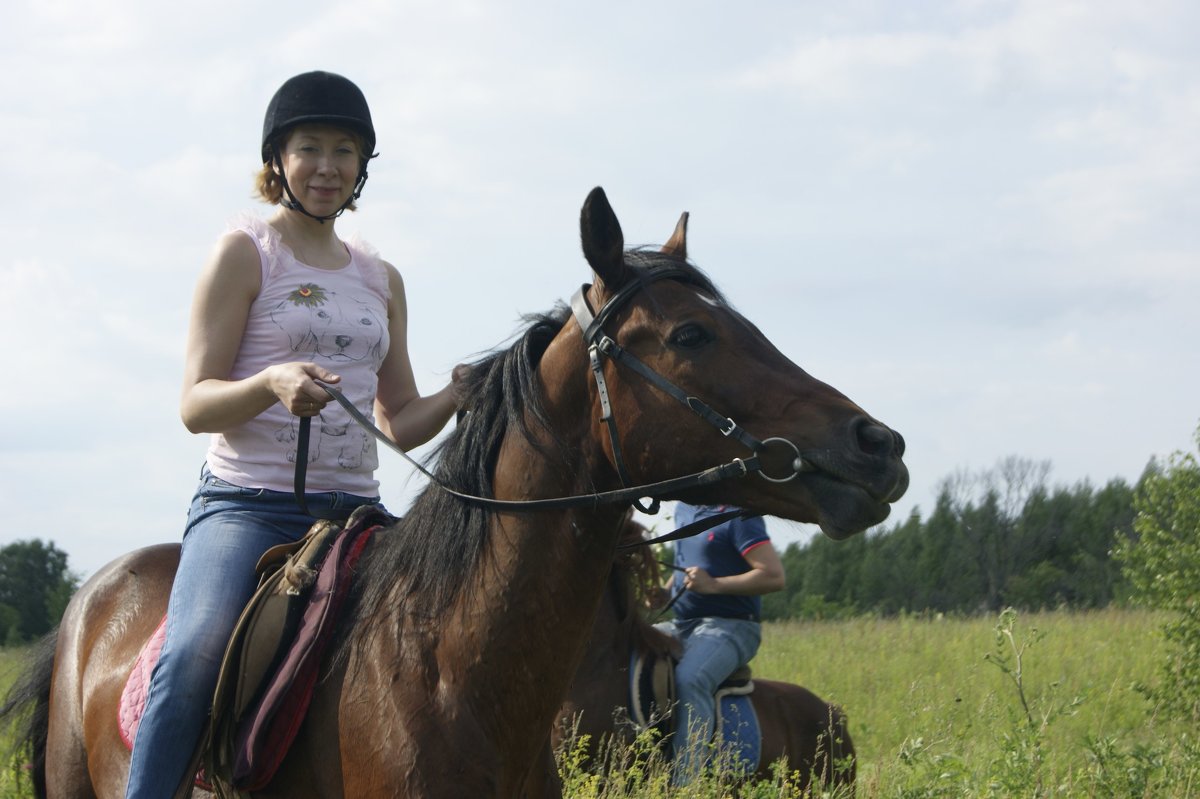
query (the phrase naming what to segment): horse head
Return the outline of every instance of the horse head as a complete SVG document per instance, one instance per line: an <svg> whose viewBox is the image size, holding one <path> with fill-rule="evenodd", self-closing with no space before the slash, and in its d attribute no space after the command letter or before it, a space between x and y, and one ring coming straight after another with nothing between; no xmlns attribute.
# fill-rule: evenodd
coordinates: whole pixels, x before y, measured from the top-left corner
<svg viewBox="0 0 1200 799"><path fill-rule="evenodd" d="M589 194L581 212L581 242L596 279L583 295L600 329L623 351L687 395L693 413L652 378L625 370L611 357L600 365L601 382L589 384L593 440L617 482L652 483L707 469L720 462L757 456L761 473L685 490L670 498L710 504L725 503L784 518L818 524L829 537L842 539L882 521L909 485L903 438L835 389L808 374L779 351L753 324L729 305L710 281L687 261L687 216L685 212L662 251L625 250L621 226L601 188ZM749 435L739 441L723 423L703 418L699 406L707 407ZM568 326L575 359L582 360L579 326ZM613 419L611 436L599 420L608 414Z"/></svg>

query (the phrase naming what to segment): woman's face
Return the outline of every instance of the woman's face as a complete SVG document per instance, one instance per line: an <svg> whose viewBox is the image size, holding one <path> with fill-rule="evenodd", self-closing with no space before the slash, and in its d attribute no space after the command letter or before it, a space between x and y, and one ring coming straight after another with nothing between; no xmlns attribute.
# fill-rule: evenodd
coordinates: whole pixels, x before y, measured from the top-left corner
<svg viewBox="0 0 1200 799"><path fill-rule="evenodd" d="M336 212L350 197L358 178L361 156L357 137L345 129L324 125L299 125L289 133L283 146L281 156L284 175L292 192L305 209L314 215L321 216Z"/></svg>

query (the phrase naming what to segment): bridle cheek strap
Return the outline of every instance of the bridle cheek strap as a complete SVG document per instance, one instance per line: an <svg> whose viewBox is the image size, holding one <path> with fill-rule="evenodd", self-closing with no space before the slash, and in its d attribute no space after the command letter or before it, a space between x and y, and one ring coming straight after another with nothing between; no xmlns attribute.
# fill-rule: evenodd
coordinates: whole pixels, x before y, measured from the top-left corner
<svg viewBox="0 0 1200 799"><path fill-rule="evenodd" d="M634 292L644 287L637 279L631 281L607 301L599 313L593 314L585 295L590 286L584 284L572 297L571 310L583 333L601 407L601 419L606 426L617 472L623 486L630 486L633 481L625 464L603 368L603 359L607 357L616 364L625 366L692 411L724 435L738 441L756 454L765 448L764 442L749 433L732 419L717 412L702 400L684 391L620 346L603 332L603 322ZM650 282L681 275L677 270L663 270L649 275ZM659 510L659 500L655 497L647 508L639 501L634 505L644 513L653 514Z"/></svg>

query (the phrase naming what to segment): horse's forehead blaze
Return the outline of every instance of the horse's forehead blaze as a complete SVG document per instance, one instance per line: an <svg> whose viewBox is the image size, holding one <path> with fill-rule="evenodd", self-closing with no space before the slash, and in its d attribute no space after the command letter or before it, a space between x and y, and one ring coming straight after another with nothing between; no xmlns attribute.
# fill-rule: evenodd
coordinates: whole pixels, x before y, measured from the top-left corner
<svg viewBox="0 0 1200 799"><path fill-rule="evenodd" d="M699 305L708 313L718 314L733 313L728 306L697 287L674 280L664 280L650 284L630 298L625 314L620 314L626 317L666 323L677 321Z"/></svg>

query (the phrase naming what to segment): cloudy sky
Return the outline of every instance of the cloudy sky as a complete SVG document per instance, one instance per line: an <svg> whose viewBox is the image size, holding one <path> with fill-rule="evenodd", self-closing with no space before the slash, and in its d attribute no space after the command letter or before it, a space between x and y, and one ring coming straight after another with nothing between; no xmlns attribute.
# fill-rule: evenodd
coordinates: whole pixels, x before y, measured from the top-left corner
<svg viewBox="0 0 1200 799"><path fill-rule="evenodd" d="M588 277L578 249L578 209L591 186L604 185L632 244L662 243L682 210L692 212L690 255L789 356L907 436L913 483L892 518L931 508L939 482L954 473L986 471L1008 455L1052 462L1051 483L1134 481L1151 457L1189 448L1200 414L1200 49L1200 6L1187 0L1128 2L728 2L620 0L598 3L366 0L291 3L19 0L6 5L0 108L6 186L0 218L5 390L0 390L0 544L30 537L52 538L82 576L133 547L178 539L206 442L183 429L177 411L187 310L198 269L231 216L257 206L249 197L266 102L283 79L317 67L347 74L364 89L376 119L379 153L359 211L338 223L343 234L359 231L403 272L409 289L411 355L424 389L439 387L454 364L507 339L523 313L546 310ZM385 451L384 500L400 511L422 483ZM782 542L804 538L813 528L772 525Z"/></svg>

